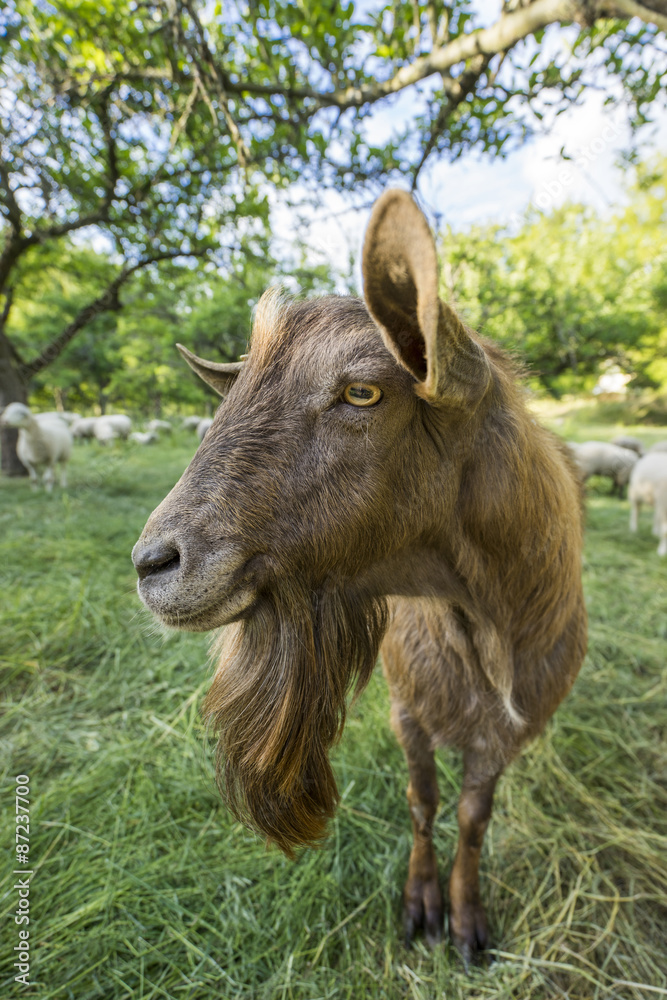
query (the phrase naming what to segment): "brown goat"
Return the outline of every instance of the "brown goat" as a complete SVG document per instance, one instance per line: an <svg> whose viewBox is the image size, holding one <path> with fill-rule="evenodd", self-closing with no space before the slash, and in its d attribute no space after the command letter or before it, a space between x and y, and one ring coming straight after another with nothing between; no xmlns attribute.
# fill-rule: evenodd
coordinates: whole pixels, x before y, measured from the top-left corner
<svg viewBox="0 0 667 1000"><path fill-rule="evenodd" d="M258 304L249 355L244 363L215 365L180 349L191 367L226 399L184 476L151 516L133 553L142 601L168 626L201 631L226 626L217 643L218 665L204 709L219 735L218 780L233 812L287 852L321 839L339 800L328 752L343 730L347 696L367 683L380 649L392 700L392 723L407 756L414 843L403 897L406 935L422 927L429 942L441 937L443 906L431 833L438 803L434 747L451 744L463 751L464 779L458 810L460 837L449 885L450 936L466 958L487 944L486 921L479 894L478 863L497 778L523 745L539 733L573 683L586 650L586 617L581 588L581 501L577 474L565 448L527 413L513 365L499 349L469 331L439 298L436 250L426 220L408 194L390 190L376 203L366 235L363 260L365 302L341 296L295 303L269 290Z"/></svg>

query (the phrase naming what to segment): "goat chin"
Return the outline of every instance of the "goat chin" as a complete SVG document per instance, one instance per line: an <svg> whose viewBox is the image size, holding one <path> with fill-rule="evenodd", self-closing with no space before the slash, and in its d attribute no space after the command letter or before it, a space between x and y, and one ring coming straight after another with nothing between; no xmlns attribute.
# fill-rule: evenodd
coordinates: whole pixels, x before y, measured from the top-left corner
<svg viewBox="0 0 667 1000"><path fill-rule="evenodd" d="M360 692L370 678L388 621L386 603L371 598L353 599L340 588L329 588L316 593L296 582L288 588L264 597L250 617L226 628L213 645L219 662L203 709L217 736L217 778L220 789L235 817L259 831L291 857L298 846L314 844L325 835L327 822L335 812L339 797L328 754L344 728L348 692Z"/></svg>

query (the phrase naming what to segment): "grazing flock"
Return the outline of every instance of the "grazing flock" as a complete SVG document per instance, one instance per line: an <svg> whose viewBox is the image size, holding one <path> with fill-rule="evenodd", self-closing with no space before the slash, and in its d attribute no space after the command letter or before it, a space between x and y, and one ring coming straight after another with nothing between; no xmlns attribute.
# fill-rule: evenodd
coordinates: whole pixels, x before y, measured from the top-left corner
<svg viewBox="0 0 667 1000"><path fill-rule="evenodd" d="M52 491L58 468L60 485L66 487L66 467L71 455L74 441L95 440L104 445L117 441L131 441L142 446L157 443L161 434L173 434L174 426L167 420L155 419L147 422L143 431L132 431L132 418L124 414L115 414L96 417L84 417L70 411L55 411L34 413L24 404L16 402L8 405L0 415L0 425L18 429L17 453L21 462L28 471L33 488L37 488L40 480L48 492ZM211 418L194 416L182 418L181 430L195 430L200 443L212 422Z"/></svg>
<svg viewBox="0 0 667 1000"><path fill-rule="evenodd" d="M568 442L584 482L594 475L610 478L613 491L622 499L626 486L631 509L630 520L630 530L637 533L639 515L642 503L654 507L653 533L660 540L657 551L660 556L667 556L667 441L658 442L645 452L643 445L637 438L629 436L618 436L610 442L588 441L580 444Z"/></svg>
<svg viewBox="0 0 667 1000"><path fill-rule="evenodd" d="M50 492L53 488L58 467L60 486L66 487L66 465L71 455L73 440L95 440L105 445L118 440L127 440L142 446L158 443L161 435L172 435L175 425L165 419L154 419L147 422L142 430L132 430L132 419L124 414L84 417L70 411L54 411L34 413L24 404L12 403L0 414L0 424L20 429L17 447L18 457L29 472L32 484L36 488L41 477L45 489ZM635 437L621 434L608 442L594 440L581 443L568 442L584 482L594 475L611 479L612 491L622 499L626 490L630 504L630 531L637 532L641 504L654 507L653 532L659 540L658 555L667 557L667 441L660 441L645 452L642 442ZM200 443L213 422L212 418L194 415L181 418L180 430L194 431Z"/></svg>

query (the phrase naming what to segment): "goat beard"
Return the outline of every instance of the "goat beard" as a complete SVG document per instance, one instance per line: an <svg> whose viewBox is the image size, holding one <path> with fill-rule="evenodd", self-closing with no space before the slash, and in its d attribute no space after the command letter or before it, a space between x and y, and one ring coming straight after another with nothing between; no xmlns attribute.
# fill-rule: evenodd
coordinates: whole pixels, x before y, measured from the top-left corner
<svg viewBox="0 0 667 1000"><path fill-rule="evenodd" d="M291 858L297 846L315 844L324 837L328 820L333 816L340 798L328 754L343 732L349 691L359 694L371 676L389 617L385 601L350 596L341 588L326 588L316 593L294 583L283 591L264 597L250 618L226 627L212 647L218 658L217 670L202 710L217 735L216 779L223 798L236 818L265 836Z"/></svg>

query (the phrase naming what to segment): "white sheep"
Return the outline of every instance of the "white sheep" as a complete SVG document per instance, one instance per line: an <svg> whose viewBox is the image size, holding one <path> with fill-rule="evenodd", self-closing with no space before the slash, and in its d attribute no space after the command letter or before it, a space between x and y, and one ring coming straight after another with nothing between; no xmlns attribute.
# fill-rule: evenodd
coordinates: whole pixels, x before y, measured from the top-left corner
<svg viewBox="0 0 667 1000"><path fill-rule="evenodd" d="M661 441L651 446L651 447L648 451L649 454L660 453L667 453L667 440L665 441Z"/></svg>
<svg viewBox="0 0 667 1000"><path fill-rule="evenodd" d="M94 428L94 435L96 439L102 443L107 443L118 438L127 439L131 431L132 425L131 419L127 415L116 414L112 415L106 415L95 419Z"/></svg>
<svg viewBox="0 0 667 1000"><path fill-rule="evenodd" d="M162 431L166 433L172 433L173 428L170 422L162 419L153 419L146 424L146 431Z"/></svg>
<svg viewBox="0 0 667 1000"><path fill-rule="evenodd" d="M157 442L159 439L157 433L154 431L148 431L144 432L134 431L129 436L129 440L142 445L146 445Z"/></svg>
<svg viewBox="0 0 667 1000"><path fill-rule="evenodd" d="M613 482L612 493L616 488L619 496L623 496L623 489L628 483L631 471L638 459L637 453L629 449L605 442L595 441L590 441L580 444L569 444L584 481L594 475L609 477Z"/></svg>
<svg viewBox="0 0 667 1000"><path fill-rule="evenodd" d="M97 418L93 417L81 417L73 423L70 428L72 435L75 439L90 439L94 437L94 430L95 422Z"/></svg>
<svg viewBox="0 0 667 1000"><path fill-rule="evenodd" d="M126 440L132 429L132 421L130 417L124 414L112 414L108 415L105 415L104 418L98 418L108 420L116 429L118 436Z"/></svg>
<svg viewBox="0 0 667 1000"><path fill-rule="evenodd" d="M182 429L187 430L196 430L196 429L203 418L199 416L193 415L182 418Z"/></svg>
<svg viewBox="0 0 667 1000"><path fill-rule="evenodd" d="M72 411L47 411L42 413L34 414L37 418L48 417L56 417L64 421L70 427L81 418L79 414Z"/></svg>
<svg viewBox="0 0 667 1000"><path fill-rule="evenodd" d="M639 512L642 503L652 504L654 508L654 516L653 533L659 540L657 552L659 556L667 556L667 451L650 453L640 459L634 467L631 474L628 494L630 503L630 530L637 533Z"/></svg>
<svg viewBox="0 0 667 1000"><path fill-rule="evenodd" d="M112 423L104 417L95 418L93 426L93 437L102 444L106 444L117 439L118 435Z"/></svg>
<svg viewBox="0 0 667 1000"><path fill-rule="evenodd" d="M624 435L620 435L612 439L610 443L636 452L641 458L645 453L645 449L641 441L636 437Z"/></svg>
<svg viewBox="0 0 667 1000"><path fill-rule="evenodd" d="M0 422L5 426L18 428L17 455L21 462L29 472L32 487L37 488L40 472L47 492L51 492L53 488L55 464L60 464L60 482L62 487L66 487L66 464L70 457L72 448L72 436L65 422L55 417L47 417L43 415L38 420L26 405L17 402L9 404L0 417Z"/></svg>
<svg viewBox="0 0 667 1000"><path fill-rule="evenodd" d="M213 422L213 418L205 417L200 420L197 426L196 431L198 437L200 442L202 441L206 433L212 424Z"/></svg>

